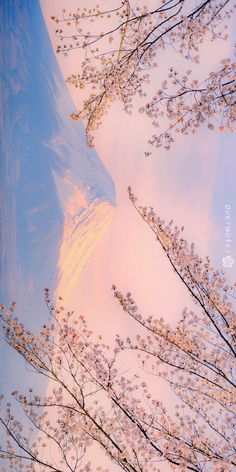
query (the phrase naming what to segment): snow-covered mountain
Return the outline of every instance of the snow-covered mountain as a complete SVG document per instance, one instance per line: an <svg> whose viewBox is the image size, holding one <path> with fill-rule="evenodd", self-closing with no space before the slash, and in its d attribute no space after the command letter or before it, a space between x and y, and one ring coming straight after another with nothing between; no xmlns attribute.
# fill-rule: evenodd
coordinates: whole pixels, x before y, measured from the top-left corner
<svg viewBox="0 0 236 472"><path fill-rule="evenodd" d="M75 109L60 72L48 35L41 12L38 0L0 0L1 46L0 64L2 85L0 115L1 125L0 211L1 221L1 302L6 304L13 300L17 302L17 313L29 326L37 329L47 315L44 307L43 292L44 287L49 287L52 292L59 292L69 298L70 293L77 281L81 271L111 219L115 204L115 194L112 180L96 152L97 151L87 148L83 124L70 120L69 115ZM6 376L11 358L7 362L5 354L1 359L2 377Z"/></svg>

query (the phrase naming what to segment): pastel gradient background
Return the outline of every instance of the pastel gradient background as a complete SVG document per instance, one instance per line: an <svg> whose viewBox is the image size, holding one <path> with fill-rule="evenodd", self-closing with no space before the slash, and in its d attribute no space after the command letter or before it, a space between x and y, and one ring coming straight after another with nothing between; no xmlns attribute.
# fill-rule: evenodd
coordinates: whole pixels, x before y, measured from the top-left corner
<svg viewBox="0 0 236 472"><path fill-rule="evenodd" d="M235 192L234 188L235 162L235 136L201 129L196 137L179 137L171 151L153 150L153 158L144 159L144 153L147 148L147 140L153 131L150 121L144 116L134 111L133 116L125 115L120 104L114 104L103 120L102 126L95 135L95 146L115 183L117 205L113 219L104 237L86 266L72 297L72 304L80 307L92 320L100 325L103 318L105 328L108 320L112 315L114 330L122 323L120 309L116 307L109 291L110 284L115 283L124 291L131 290L137 300L147 312L155 313L160 312L170 319L175 319L186 301L186 294L179 286L175 276L171 272L159 248L128 202L126 188L131 185L141 204L153 206L164 219L174 219L179 226L184 225L186 237L195 243L201 255L210 255L218 267L222 267L225 239L225 204L231 204L231 233L235 235ZM201 50L202 62L197 73L198 77L203 77L216 66L221 58L232 54L234 38L234 22L232 20L230 42L226 43L220 41L213 46L209 44L204 45ZM162 79L164 74L173 63L178 64L183 71L190 64L178 58L172 51L167 51L160 57L158 69L151 71L150 92ZM61 15L63 3L50 0L40 0L54 50L56 49L55 24L50 20L50 16ZM56 55L64 78L78 70L81 58L79 51L73 51L66 57ZM69 86L68 89L76 106L80 106L84 97L83 93ZM74 11L78 5L76 1L71 0L66 3L67 11ZM226 271L229 278L235 279L235 268ZM232 239L232 258L234 256L236 242ZM89 1L87 7L91 6L95 2ZM93 297L87 297L88 293L93 293Z"/></svg>

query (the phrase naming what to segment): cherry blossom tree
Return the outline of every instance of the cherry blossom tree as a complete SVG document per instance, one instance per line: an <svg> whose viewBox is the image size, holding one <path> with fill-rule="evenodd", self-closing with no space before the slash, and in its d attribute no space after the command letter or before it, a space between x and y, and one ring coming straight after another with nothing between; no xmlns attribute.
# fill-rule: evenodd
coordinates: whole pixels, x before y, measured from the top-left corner
<svg viewBox="0 0 236 472"><path fill-rule="evenodd" d="M59 39L57 52L67 55L71 50L78 49L83 51L82 71L68 77L67 82L76 87L88 90L88 96L79 112L72 114L72 119L85 119L88 139L91 145L93 132L98 127L111 102L118 100L122 102L125 110L130 114L136 97L146 98L150 76L150 69L162 63L161 51L167 48L172 48L174 62L177 53L186 59L186 71L183 75L173 66L150 100L139 109L150 117L155 128L160 128L162 117L167 117L169 123L165 131L155 132L148 142L158 147L163 146L168 150L174 140L175 132L184 134L195 133L204 122L211 129L218 128L231 131L235 128L236 100L235 62L231 57L222 59L219 67L201 80L193 77L189 62L200 63L201 47L203 43L228 38L227 27L235 5L233 0L162 0L145 5L141 2L134 2L130 0L123 0L119 5L114 1L114 7L106 9L99 5L92 8L79 8L74 12L63 11L62 17L51 17L57 24L56 33Z"/></svg>
<svg viewBox="0 0 236 472"><path fill-rule="evenodd" d="M172 268L180 279L195 304L195 311L185 308L175 327L169 326L162 318L146 317L140 313L130 293L124 295L113 285L113 293L125 312L133 319L135 326L140 328L138 335L124 339L118 335L112 345L107 345L101 337L96 338L90 330L84 316L77 316L61 307L61 299L56 305L51 301L48 289L45 290L46 303L49 309L50 321L38 335L29 331L16 317L14 303L7 312L3 306L0 314L5 342L17 352L38 375L48 379L48 390L46 396L40 396L32 389L24 393L13 392L13 406L9 401L5 407L3 397L0 416L1 430L0 454L3 465L1 470L72 472L104 471L102 461L94 467L89 459L92 445L96 444L108 456L110 463L125 471L148 472L167 470L204 472L208 471L231 472L236 468L236 456L234 436L235 426L235 330L234 297L235 285L230 286L222 272L214 269L209 259L202 259L195 252L193 244L189 246L183 236L183 230L161 220L151 208L139 207L135 197L129 188L130 200L136 211L154 234ZM164 384L175 400L175 408L172 413L158 398L158 391ZM19 403L26 417L24 424L18 420L14 412L14 402ZM132 365L136 358L136 367L129 370L129 360L132 356Z"/></svg>

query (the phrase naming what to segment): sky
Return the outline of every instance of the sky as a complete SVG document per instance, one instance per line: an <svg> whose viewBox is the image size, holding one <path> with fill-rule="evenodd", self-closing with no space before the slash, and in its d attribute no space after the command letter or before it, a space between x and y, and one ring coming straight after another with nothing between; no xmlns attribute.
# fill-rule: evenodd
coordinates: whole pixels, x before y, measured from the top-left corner
<svg viewBox="0 0 236 472"><path fill-rule="evenodd" d="M95 333L102 334L109 343L117 332L124 335L134 334L136 326L129 320L112 295L111 286L113 282L124 293L130 290L142 313L161 316L173 325L178 320L184 306L191 306L188 295L169 266L160 247L156 243L151 233L141 220L128 201L127 188L130 184L142 205L152 205L159 215L168 220L173 218L179 226L184 225L187 239L193 241L202 256L210 255L217 267L222 268L222 257L224 257L225 205L231 205L232 240L231 253L236 260L236 243L235 236L236 222L234 177L236 170L234 151L236 143L234 135L226 135L201 129L196 136L177 139L172 151L154 150L151 158L145 158L144 153L147 148L147 137L151 135L153 130L148 119L136 111L130 116L125 114L120 104L114 103L102 120L102 124L95 134L95 147L115 183L116 199L116 206L110 223L86 264L70 296L69 306L77 312L85 314L89 324ZM202 75L214 68L220 58L228 55L232 45L219 43L217 48L207 47L202 51ZM60 11L65 5L61 2L50 0L41 0L42 9L54 49L56 49L55 26L50 20L51 16L60 15ZM79 70L80 56L77 51L73 51L66 57L57 54L57 59L64 77ZM171 53L167 52L161 63L161 67L151 73L151 87L155 87L160 73L173 63ZM83 92L67 87L77 108L79 108L84 97ZM225 271L230 280L235 280L235 266ZM72 10L79 2L67 1L66 8ZM63 291L63 287L59 287L58 291Z"/></svg>
<svg viewBox="0 0 236 472"><path fill-rule="evenodd" d="M78 154L84 158L77 163L75 158L77 151L77 129L73 128L68 114L81 106L84 95L67 85L67 90L57 83L55 75L54 80L53 100L58 116L58 124L50 132L50 137L45 137L45 148L61 159L60 165L54 167L53 180L57 197L63 217L63 225L55 230L60 236L57 257L58 278L55 292L64 298L67 308L86 315L89 324L95 333L101 333L110 343L117 332L124 335L132 333L136 328L122 311L112 294L111 287L113 283L123 292L131 291L142 313L163 316L165 320L173 324L178 320L185 305L191 306L188 295L171 269L161 249L128 200L127 188L130 184L142 205L151 205L161 217L167 220L174 219L179 226L184 226L186 238L194 243L202 256L210 255L217 267L222 268L222 259L225 255L225 206L230 205L232 237L231 254L236 261L236 230L235 185L236 165L234 156L236 143L235 135L210 132L203 128L193 137L178 138L170 152L154 148L152 157L146 159L143 154L147 148L147 140L153 131L150 120L136 110L131 116L126 114L119 103L113 104L95 135L95 154L88 158L83 141ZM229 55L234 38L231 43L218 43L216 48L209 44L202 49L202 63L199 74L204 74L214 68L220 58ZM51 20L51 16L59 15L65 4L64 0L40 0L41 6L53 49L56 50L55 25ZM81 57L77 51L73 51L66 57L55 55L64 78L79 70ZM170 50L161 59L159 68L151 72L150 91L162 80L162 76L176 58ZM236 264L230 269L225 269L230 281L236 278ZM73 10L83 0L66 0L66 6ZM39 207L31 208L31 232L35 230L33 216L39 212ZM18 90L16 80L12 86L17 96ZM83 128L80 124L80 138L82 141ZM40 97L36 106L40 108ZM185 67L180 60L179 67ZM69 159L68 169L65 159Z"/></svg>
<svg viewBox="0 0 236 472"><path fill-rule="evenodd" d="M231 204L231 225L236 232L234 178L236 167L234 156L235 136L200 129L197 135L177 139L171 151L167 152L160 149L154 150L151 158L144 158L144 153L147 148L147 139L153 132L151 123L144 115L134 111L132 116L125 114L120 104L115 103L104 117L101 126L95 134L95 147L114 181L116 192L116 207L112 221L81 275L71 298L71 304L85 312L94 326L107 326L107 321L112 317L114 330L121 326L125 329L126 321L116 306L109 288L114 283L125 292L129 290L133 293L137 302L144 311L157 314L157 310L163 314L170 320L177 319L186 300L186 295L171 272L163 255L150 234L128 202L126 189L130 184L142 205L152 205L159 215L168 220L173 218L179 226L184 226L187 239L193 241L202 256L210 255L218 267L222 268L222 259L224 255L225 205ZM202 48L201 57L200 75L212 70L221 58L231 53L234 38L231 34L231 43L218 42L216 47L208 44ZM41 0L42 9L54 49L56 49L55 25L50 16L60 16L64 6L63 1ZM78 70L81 57L78 51L71 51L67 57L58 54L57 58L64 78ZM150 90L162 79L162 75L173 62L173 51L165 51L158 69L151 72ZM80 106L84 97L83 92L68 85L69 91L76 106ZM74 11L79 4L75 0L69 0L66 4L67 11ZM226 272L233 279L235 272L234 267ZM234 258L236 244L233 240L231 250ZM170 300L168 296L170 288L173 295ZM179 67L187 67L180 60Z"/></svg>

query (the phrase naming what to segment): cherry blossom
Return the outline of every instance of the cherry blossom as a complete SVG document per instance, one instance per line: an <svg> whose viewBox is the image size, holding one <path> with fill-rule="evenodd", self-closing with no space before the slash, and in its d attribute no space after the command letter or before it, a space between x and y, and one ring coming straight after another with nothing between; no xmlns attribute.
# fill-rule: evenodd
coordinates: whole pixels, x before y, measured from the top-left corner
<svg viewBox="0 0 236 472"><path fill-rule="evenodd" d="M50 315L50 322L44 325L38 335L28 330L15 315L17 308L14 302L8 311L3 305L0 312L1 324L5 342L20 355L37 374L48 381L48 390L44 397L31 388L24 392L12 391L12 401L1 396L1 409L0 414L1 436L0 455L3 465L1 470L23 470L33 472L51 471L58 472L79 472L105 471L100 464L93 465L91 459L91 446L96 444L107 457L122 470L136 472L158 472L167 463L172 471L219 472L232 472L236 466L234 433L235 427L235 286L228 283L223 272L214 268L209 258L203 259L197 255L193 244L189 245L183 235L183 230L161 219L152 208L138 206L137 199L129 187L129 198L135 210L152 232L174 271L186 289L186 294L194 301L195 310L185 307L178 322L173 327L157 316L145 316L140 313L130 292L125 296L113 285L113 293L127 315L131 317L138 333L125 338L119 335L108 345L101 336L97 337L89 328L85 316L66 311L62 305L62 298L55 304L51 299L49 290L45 288L45 299ZM175 409L173 414L160 400L158 394L159 382L163 382L175 398ZM22 408L26 419L23 423L16 418L15 404ZM129 368L130 355L134 366Z"/></svg>
<svg viewBox="0 0 236 472"><path fill-rule="evenodd" d="M56 34L59 40L57 52L66 55L72 50L79 49L83 55L81 72L73 74L66 79L68 83L81 89L86 89L87 96L80 111L71 115L73 120L85 119L88 141L92 146L94 132L100 124L111 103L116 100L121 101L126 112L132 113L136 96L144 100L144 105L139 110L151 118L154 127L161 127L160 119L166 117L169 123L166 129L154 134L148 143L158 147L163 146L168 150L174 141L175 132L185 135L195 132L204 122L209 129L218 128L223 131L233 131L235 127L236 96L235 62L231 57L223 59L220 65L200 82L195 77L191 78L191 70L188 64L183 75L173 66L151 99L145 103L145 99L148 92L151 78L150 70L160 65L158 75L161 73L161 51L167 48L171 48L185 59L187 63L199 63L201 59L201 45L205 42L220 40L228 40L227 28L235 6L233 0L209 0L192 2L188 0L159 0L154 8L129 0L123 0L120 5L114 4L114 8L105 9L98 5L93 8L78 8L74 13L64 10L61 17L51 17L57 24ZM151 155L148 150L145 155Z"/></svg>

